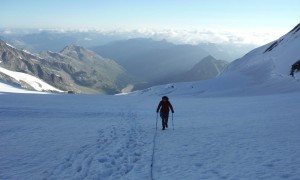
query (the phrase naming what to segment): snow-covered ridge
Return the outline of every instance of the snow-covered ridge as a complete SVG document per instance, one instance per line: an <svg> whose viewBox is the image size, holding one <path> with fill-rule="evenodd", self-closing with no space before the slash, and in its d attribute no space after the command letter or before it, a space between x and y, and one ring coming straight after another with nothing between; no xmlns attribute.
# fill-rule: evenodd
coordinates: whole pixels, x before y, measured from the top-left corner
<svg viewBox="0 0 300 180"><path fill-rule="evenodd" d="M7 43L5 43L6 45L12 48L16 49L18 49L13 46Z"/></svg>
<svg viewBox="0 0 300 180"><path fill-rule="evenodd" d="M37 59L42 59L41 56L40 58L38 54L34 54L27 50L23 49L22 51L25 53L29 54L29 55L39 58Z"/></svg>
<svg viewBox="0 0 300 180"><path fill-rule="evenodd" d="M4 68L0 67L0 73L2 73L12 78L18 82L18 83L23 84L29 85L31 88L37 91L49 91L60 92L64 92L52 86L37 78L28 74L19 72L11 71ZM2 91L1 89L1 85L0 87L0 91Z"/></svg>

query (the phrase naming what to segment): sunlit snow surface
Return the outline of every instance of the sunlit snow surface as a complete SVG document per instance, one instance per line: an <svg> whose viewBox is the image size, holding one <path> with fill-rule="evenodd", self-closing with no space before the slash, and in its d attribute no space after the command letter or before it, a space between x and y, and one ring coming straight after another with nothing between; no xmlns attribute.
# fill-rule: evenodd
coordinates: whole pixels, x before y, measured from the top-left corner
<svg viewBox="0 0 300 180"><path fill-rule="evenodd" d="M173 122L175 129L173 131L171 115L169 122L169 129L162 131L160 122L158 118L158 128L156 132L156 121L157 115L155 110L160 98L159 96L110 96L88 95L43 95L21 94L0 94L0 179L151 179L152 152L155 132L157 134L155 142L153 169L153 179L290 179L296 179L300 177L300 130L299 109L300 93L242 97L214 97L210 98L169 96L175 110Z"/></svg>

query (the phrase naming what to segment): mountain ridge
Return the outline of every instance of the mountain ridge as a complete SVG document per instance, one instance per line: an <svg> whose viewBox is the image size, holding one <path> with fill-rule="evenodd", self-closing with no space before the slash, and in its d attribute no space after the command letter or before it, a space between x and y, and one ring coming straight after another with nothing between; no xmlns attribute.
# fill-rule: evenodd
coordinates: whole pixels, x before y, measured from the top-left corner
<svg viewBox="0 0 300 180"><path fill-rule="evenodd" d="M48 51L43 52L37 55L31 54L17 49L1 40L0 41L0 47L1 61L0 66L6 69L26 73L35 76L64 91L72 91L76 93L95 93L114 94L120 92L132 81L130 76L124 71L124 69L112 60L105 59L89 50L75 46L66 47L62 53L56 53ZM89 62L90 63L83 63L82 60Z"/></svg>

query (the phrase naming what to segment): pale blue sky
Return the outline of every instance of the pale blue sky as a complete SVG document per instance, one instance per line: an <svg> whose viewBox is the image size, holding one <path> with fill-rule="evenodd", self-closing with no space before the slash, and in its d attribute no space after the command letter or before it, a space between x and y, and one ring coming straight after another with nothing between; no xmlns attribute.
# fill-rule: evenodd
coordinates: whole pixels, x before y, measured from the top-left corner
<svg viewBox="0 0 300 180"><path fill-rule="evenodd" d="M267 32L274 31L282 33L288 31L300 22L300 0L146 0L148 1L140 0L1 0L0 23L0 28L85 28L106 29L110 30L119 29L181 29L187 30L200 29L231 31Z"/></svg>
<svg viewBox="0 0 300 180"><path fill-rule="evenodd" d="M290 29L300 21L300 0L193 0L151 0L146 1L140 0L47 0L1 0L0 23L2 27L50 28L59 27L77 28L81 27L102 28L133 28L178 28L182 29L201 28L252 29L262 29L277 28Z"/></svg>

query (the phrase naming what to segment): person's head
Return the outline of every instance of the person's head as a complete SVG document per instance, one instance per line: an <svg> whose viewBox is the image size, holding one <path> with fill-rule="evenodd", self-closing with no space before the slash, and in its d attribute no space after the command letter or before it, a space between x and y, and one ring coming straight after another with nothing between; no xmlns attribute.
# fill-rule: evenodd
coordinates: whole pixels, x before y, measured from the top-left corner
<svg viewBox="0 0 300 180"><path fill-rule="evenodd" d="M166 96L163 96L162 99L164 101L168 101L170 99Z"/></svg>

